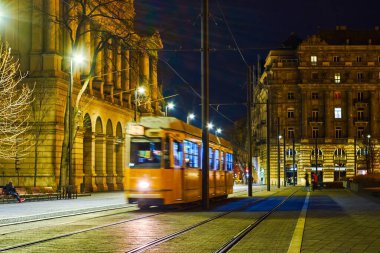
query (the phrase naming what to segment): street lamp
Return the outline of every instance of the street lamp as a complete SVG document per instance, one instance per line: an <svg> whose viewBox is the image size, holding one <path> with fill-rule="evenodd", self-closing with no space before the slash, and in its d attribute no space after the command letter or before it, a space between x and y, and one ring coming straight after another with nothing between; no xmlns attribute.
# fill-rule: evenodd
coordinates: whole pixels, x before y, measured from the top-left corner
<svg viewBox="0 0 380 253"><path fill-rule="evenodd" d="M134 94L135 98L134 101L135 105L134 112L134 122L138 121L137 120L137 98L139 93L141 95L145 93L145 90L143 86L139 86L141 87L137 87L135 90Z"/></svg>
<svg viewBox="0 0 380 253"><path fill-rule="evenodd" d="M207 124L207 127L210 131L214 126L211 122Z"/></svg>
<svg viewBox="0 0 380 253"><path fill-rule="evenodd" d="M68 107L69 119L68 125L69 131L68 135L69 139L68 150L68 166L69 186L72 187L74 182L73 181L73 171L72 160L73 138L73 115L72 98L74 79L74 64L78 65L82 63L84 59L83 55L79 54L76 54L71 56L70 61L70 81L68 89ZM67 189L69 190L69 198L71 198L71 189Z"/></svg>
<svg viewBox="0 0 380 253"><path fill-rule="evenodd" d="M277 142L277 150L278 160L278 164L277 179L278 179L277 182L278 180L277 184L279 189L280 187L280 139L283 137L280 135L278 135ZM279 129L278 132L279 134Z"/></svg>
<svg viewBox="0 0 380 253"><path fill-rule="evenodd" d="M371 157L370 148L371 150L370 143L371 136L369 133L367 136L368 141L367 142L367 155L366 153L367 157L367 173L370 173L370 168L372 173L372 170Z"/></svg>
<svg viewBox="0 0 380 253"><path fill-rule="evenodd" d="M216 134L220 134L222 131L222 129L221 128L217 128L216 130Z"/></svg>
<svg viewBox="0 0 380 253"><path fill-rule="evenodd" d="M192 121L195 117L195 114L191 113L189 114L188 114L187 118L187 122L186 120L187 124L189 124L191 119Z"/></svg>
<svg viewBox="0 0 380 253"><path fill-rule="evenodd" d="M174 106L174 103L170 102L165 106L165 114L166 118L168 115L168 108L169 110L174 108L175 104Z"/></svg>

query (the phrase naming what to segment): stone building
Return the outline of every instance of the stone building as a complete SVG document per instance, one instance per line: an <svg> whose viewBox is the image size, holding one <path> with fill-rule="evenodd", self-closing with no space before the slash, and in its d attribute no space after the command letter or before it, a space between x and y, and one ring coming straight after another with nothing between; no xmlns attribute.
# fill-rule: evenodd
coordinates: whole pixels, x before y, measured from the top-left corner
<svg viewBox="0 0 380 253"><path fill-rule="evenodd" d="M94 63L94 75L79 102L78 112L74 120L78 121L73 146L73 183L79 191L96 191L119 190L124 188L124 176L126 150L125 137L128 123L133 121L136 113L138 118L141 114L150 115L162 115L159 102L162 97L157 80L157 51L163 47L158 32L145 36L140 35L132 28L135 15L133 0L124 1L123 9L117 10L123 19L115 19L115 23L107 21L91 31L97 20L91 20L78 44L87 60L83 65L74 66L73 104L93 61ZM18 186L33 186L35 180L37 186L59 186L62 145L64 137L64 118L70 80L70 65L71 45L67 29L56 20L63 18L66 9L78 1L38 0L18 0L16 1L3 1L1 4L0 39L9 44L15 59L19 59L22 73L29 72L25 82L35 85L37 91L43 91L43 100L38 110L43 113L35 120L31 114L31 122L41 121L41 134L38 139L38 150L34 149L36 141L31 138L30 149L17 159L0 161L1 185L11 180ZM124 37L110 37L107 41L107 47L103 47L93 60L95 48L99 39L97 28L108 29L120 29L121 21L131 23L131 30L126 32L138 46L133 47L133 43L126 45ZM137 87L144 87L146 92L143 96L135 92Z"/></svg>
<svg viewBox="0 0 380 253"><path fill-rule="evenodd" d="M281 184L293 182L293 174L297 183L304 183L305 171L309 174L318 170L319 179L325 182L340 181L358 174L379 172L379 147L380 61L380 31L378 27L370 31L354 31L339 25L336 30L322 31L299 42L292 35L283 48L270 51L265 62L265 69L255 90L253 112L253 118L255 146L255 159L260 169L262 178L267 179L267 141L270 141L270 184L277 184L279 166ZM268 123L270 131L269 138L267 138L267 129ZM267 121L267 110L269 106L269 122Z"/></svg>

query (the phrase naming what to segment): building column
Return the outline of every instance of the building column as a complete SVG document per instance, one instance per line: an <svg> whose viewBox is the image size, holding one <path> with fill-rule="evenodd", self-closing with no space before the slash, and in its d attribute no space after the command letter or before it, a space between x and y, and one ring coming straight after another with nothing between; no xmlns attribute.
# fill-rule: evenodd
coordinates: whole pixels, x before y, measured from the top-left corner
<svg viewBox="0 0 380 253"><path fill-rule="evenodd" d="M347 96L347 117L347 138L354 138L356 134L355 131L353 120L353 100L352 91L348 91L346 92Z"/></svg>
<svg viewBox="0 0 380 253"><path fill-rule="evenodd" d="M98 191L107 191L108 189L106 178L107 174L106 173L106 162L105 155L106 153L105 136L102 134L97 133L95 137L95 169L96 177L95 181L97 186Z"/></svg>
<svg viewBox="0 0 380 253"><path fill-rule="evenodd" d="M53 76L57 75L57 72L61 72L61 63L62 57L57 54L57 47L58 43L57 42L61 37L58 31L57 24L51 19L59 15L59 3L54 0L50 1L44 1L45 7L45 12L49 15L45 15L45 23L46 31L44 34L44 42L43 65L43 71L49 71Z"/></svg>
<svg viewBox="0 0 380 253"><path fill-rule="evenodd" d="M158 97L158 88L157 69L157 58L158 57L154 56L152 57L151 58L151 78L150 82L152 85L152 101L154 101L152 106L155 113L158 113L160 109L159 108L159 101L157 101Z"/></svg>
<svg viewBox="0 0 380 253"><path fill-rule="evenodd" d="M130 65L129 61L130 57L129 52L128 50L124 50L122 57L122 70L123 68L122 75L122 90L125 91L130 91L131 87L130 86ZM128 103L127 107L131 108L131 94L129 94L126 92L123 97L124 101L127 101Z"/></svg>
<svg viewBox="0 0 380 253"><path fill-rule="evenodd" d="M121 46L120 42L117 42L116 49L116 70L117 72L115 74L115 91L116 97L118 97L120 105L122 106L123 104L123 95L121 87L122 87L122 77L121 73L122 69L122 53Z"/></svg>
<svg viewBox="0 0 380 253"><path fill-rule="evenodd" d="M43 9L43 5L42 0L33 0L32 16L31 23L32 21L31 32L31 37L32 35L31 41L30 64L29 70L30 68L31 73L36 72L40 72L42 69L42 59L41 55L43 43L42 26L43 28L43 17L41 12L40 9Z"/></svg>
<svg viewBox="0 0 380 253"><path fill-rule="evenodd" d="M302 138L306 139L309 137L308 134L308 111L309 109L307 105L308 105L307 101L308 99L307 95L308 95L306 91L303 91L302 94L301 102L302 104L301 108L302 112Z"/></svg>
<svg viewBox="0 0 380 253"><path fill-rule="evenodd" d="M106 139L106 173L108 190L115 190L117 189L116 178L116 166L115 162L116 158L115 147L115 137L113 136L107 136Z"/></svg>
<svg viewBox="0 0 380 253"><path fill-rule="evenodd" d="M325 115L325 137L326 139L330 139L332 138L333 126L333 109L331 101L332 103L331 91L325 91L324 93L324 97Z"/></svg>
<svg viewBox="0 0 380 253"><path fill-rule="evenodd" d="M149 56L147 53L141 52L143 53L140 53L139 65L140 73L139 78L140 76L140 84L141 84L146 88L146 92L144 95L151 98L151 96L152 90L151 92L152 87L150 83L149 84L150 78L150 71ZM147 104L143 107L149 112L151 112L152 108L151 109L151 104Z"/></svg>
<svg viewBox="0 0 380 253"><path fill-rule="evenodd" d="M112 73L113 69L113 51L112 47L110 48L106 48L105 51L105 57L104 61L106 62L105 71L104 71L106 75L105 82L105 91L110 97L112 103L114 103L114 99L113 95L114 91L114 77L113 79L114 74ZM113 43L110 39L109 43L110 45Z"/></svg>
<svg viewBox="0 0 380 253"><path fill-rule="evenodd" d="M373 138L378 138L378 105L379 107L378 93L375 91L371 91L370 96L370 125L371 133L370 133Z"/></svg>
<svg viewBox="0 0 380 253"><path fill-rule="evenodd" d="M104 49L97 53L95 69L95 77L92 82L92 86L99 91L100 95L101 98L104 99L104 80L103 73L104 75L103 69L105 68L103 62L103 57ZM94 50L100 42L101 42L99 37L97 35L95 41L94 39L94 44L92 47Z"/></svg>

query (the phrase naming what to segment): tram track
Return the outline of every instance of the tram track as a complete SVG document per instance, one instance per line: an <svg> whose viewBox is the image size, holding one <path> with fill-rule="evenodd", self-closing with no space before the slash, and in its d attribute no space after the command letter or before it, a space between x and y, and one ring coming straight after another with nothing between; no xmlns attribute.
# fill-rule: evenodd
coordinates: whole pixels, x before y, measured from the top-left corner
<svg viewBox="0 0 380 253"><path fill-rule="evenodd" d="M32 241L9 246L2 248L0 248L0 252L4 252L17 249L22 249L34 245L45 243L51 241L57 240L71 236L88 232L96 230L99 230L118 225L149 218L167 213L170 211L166 211L164 212L159 212L146 215L139 217L132 218L102 225L97 226L75 231L50 237ZM108 208L100 210L88 211L77 213L62 215L31 220L11 223L5 224L1 224L1 227L4 227L14 225L22 225L35 222L50 220L69 217L78 215L82 215L102 212L109 211L126 208L131 208L136 206L134 205L129 205L124 207L120 207ZM189 230L201 225L224 216L231 212L220 214L202 222L196 226L191 226L194 227ZM246 194L246 191L240 191L233 197L238 197L242 195ZM176 211L182 211L188 209L193 209L197 206L189 206ZM19 230L15 231L16 233L31 229L26 229L24 230ZM262 201L266 198L254 201L257 203ZM104 217L102 216L94 217L95 218L99 218ZM108 214L103 216L110 216ZM254 192L259 192L258 190ZM178 233L179 236L181 233ZM121 213L117 213L116 215Z"/></svg>
<svg viewBox="0 0 380 253"><path fill-rule="evenodd" d="M241 207L220 214L190 226L181 230L157 239L143 245L124 252L127 253L136 253L143 252L147 250L155 247L163 243L178 237L185 233L190 231L201 226L228 215L234 212L241 211L245 209L254 204L257 204L264 201L269 198L280 192L276 192L264 198L250 202ZM256 225L252 227L249 231L244 234L245 235L264 220L272 213L285 203L289 198L299 191L298 189L293 192L285 199L278 205L265 214L255 221ZM244 237L243 235L239 240ZM222 249L226 245L223 245ZM235 244L231 244L232 246Z"/></svg>

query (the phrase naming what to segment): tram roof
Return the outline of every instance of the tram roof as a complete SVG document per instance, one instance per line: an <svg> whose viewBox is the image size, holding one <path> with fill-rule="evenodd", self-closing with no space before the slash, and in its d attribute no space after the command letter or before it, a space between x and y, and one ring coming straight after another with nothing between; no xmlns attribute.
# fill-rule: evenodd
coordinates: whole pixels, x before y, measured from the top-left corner
<svg viewBox="0 0 380 253"><path fill-rule="evenodd" d="M172 130L183 132L193 135L197 137L202 138L202 130L199 128L188 124L174 117L161 117L149 116L145 116L140 118L140 122L139 123L143 126L147 128L154 128ZM211 142L219 144L230 147L230 142L221 137L218 137L210 133L209 137Z"/></svg>

